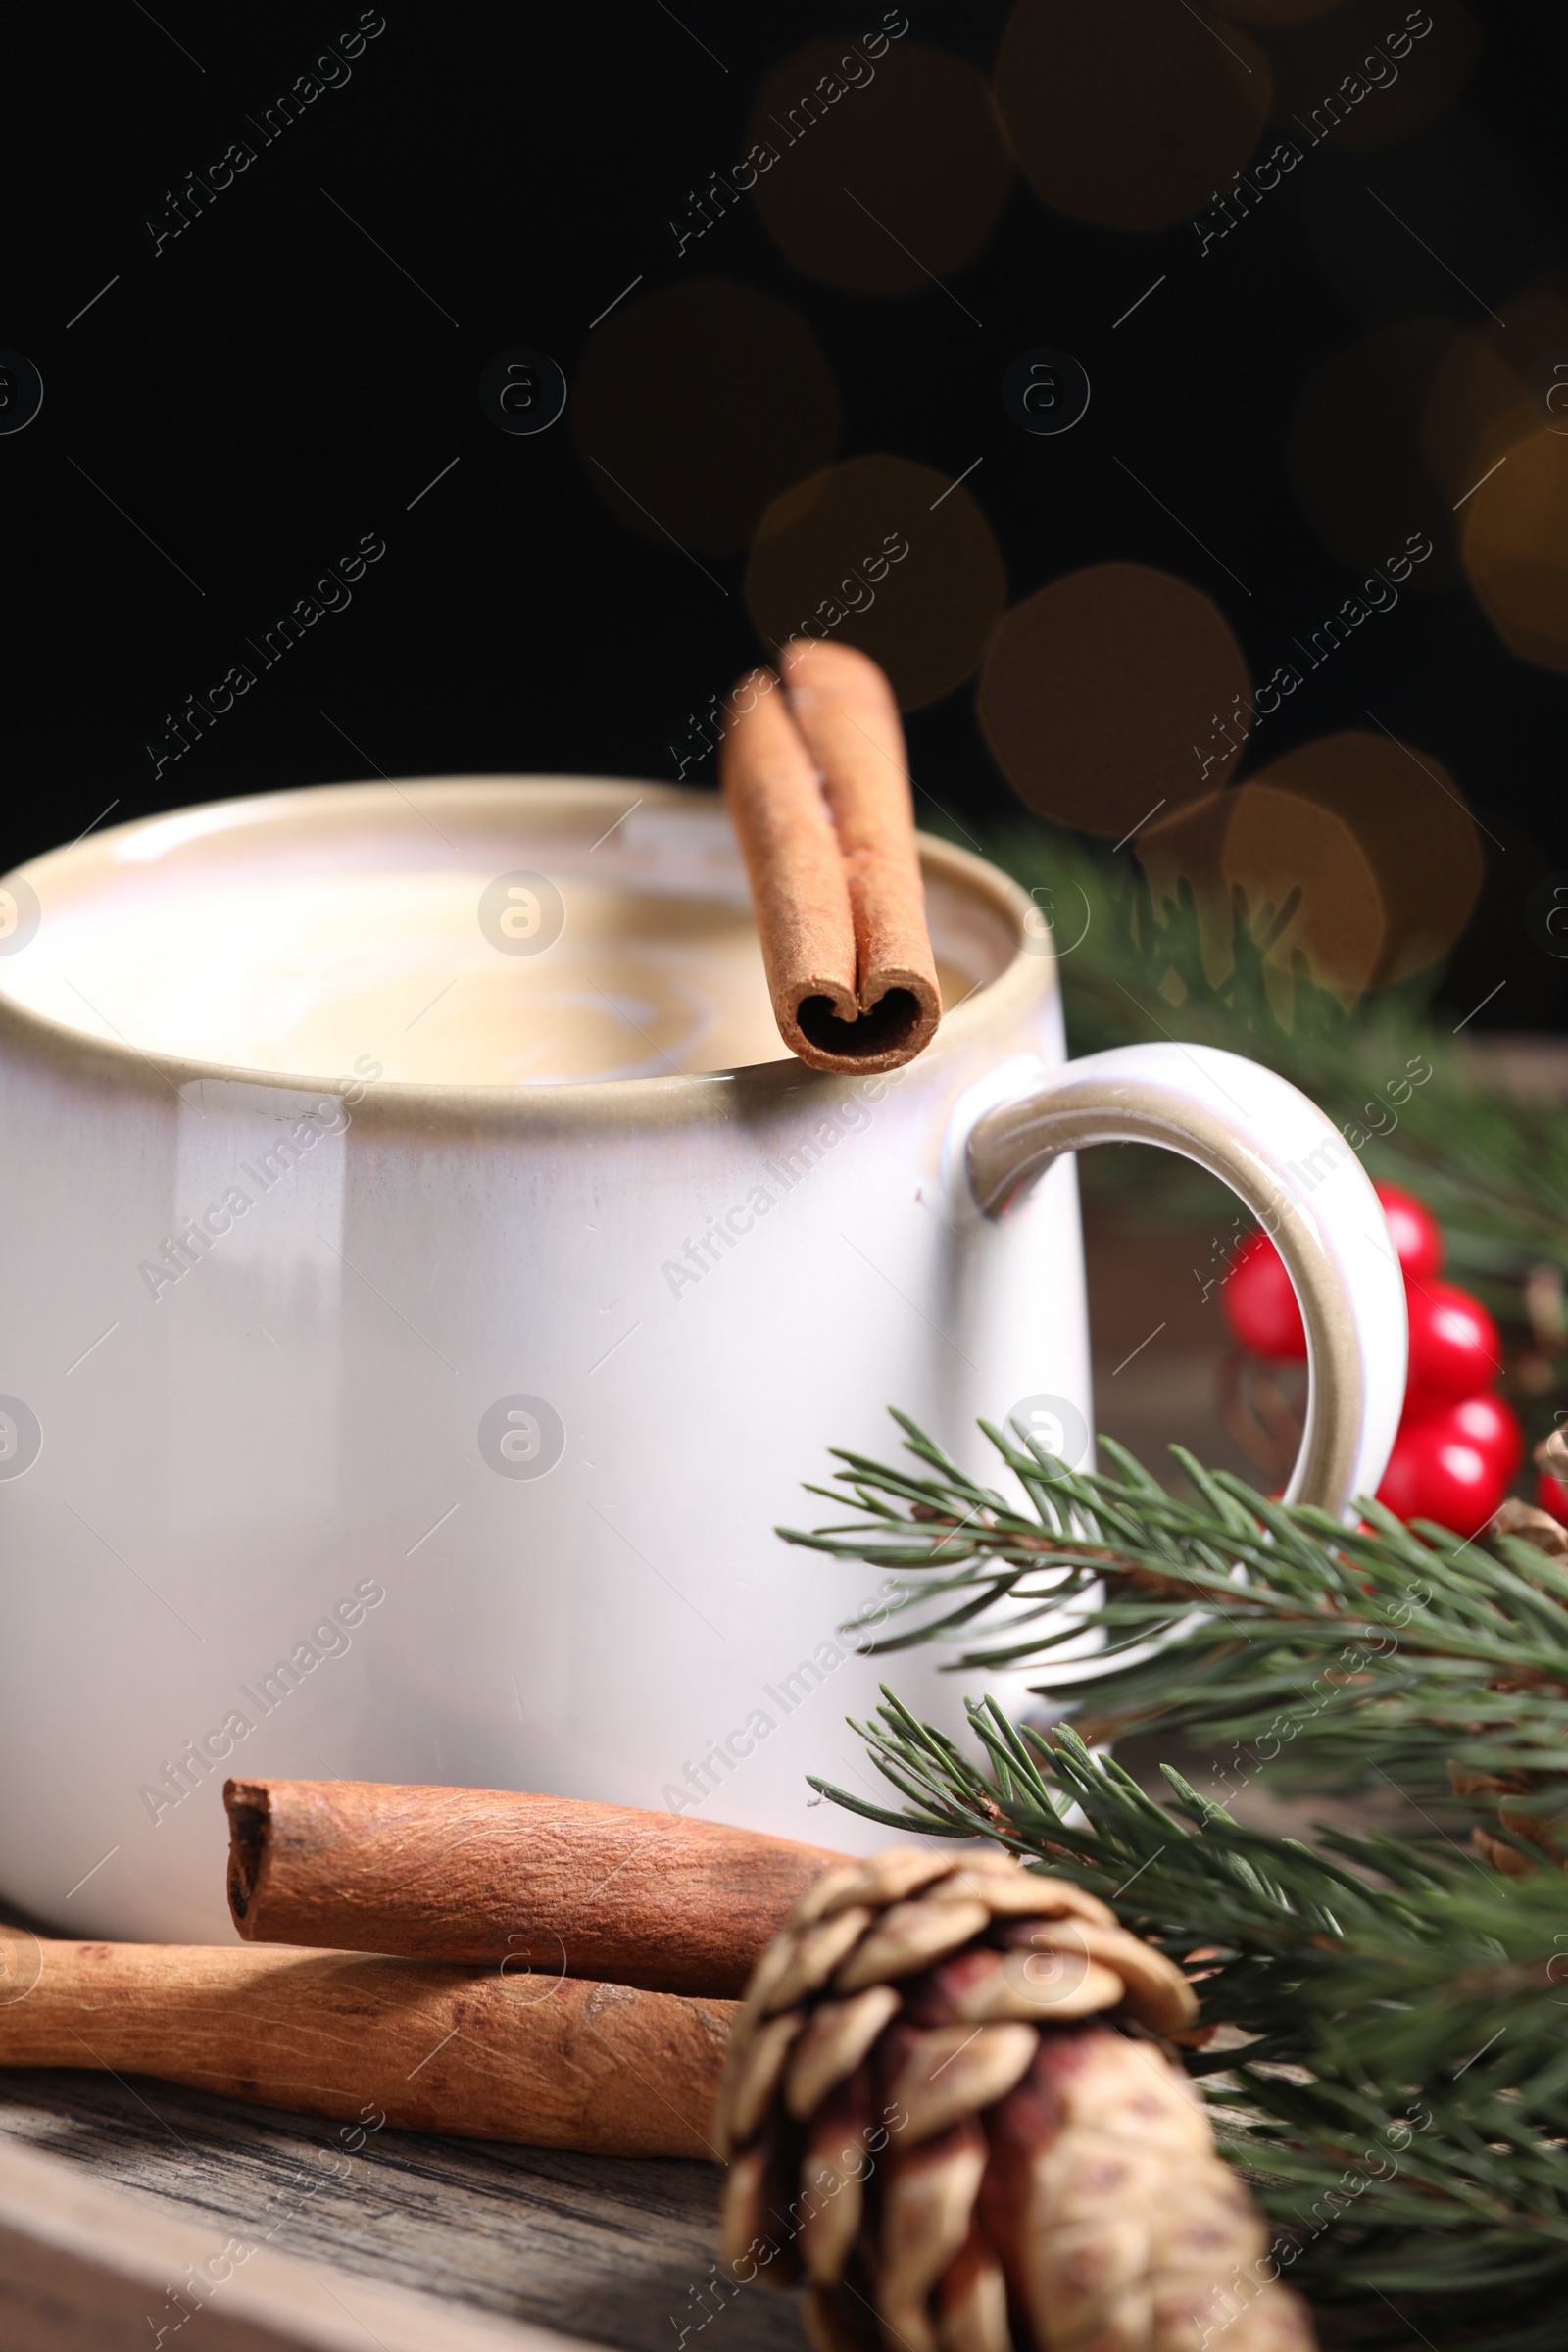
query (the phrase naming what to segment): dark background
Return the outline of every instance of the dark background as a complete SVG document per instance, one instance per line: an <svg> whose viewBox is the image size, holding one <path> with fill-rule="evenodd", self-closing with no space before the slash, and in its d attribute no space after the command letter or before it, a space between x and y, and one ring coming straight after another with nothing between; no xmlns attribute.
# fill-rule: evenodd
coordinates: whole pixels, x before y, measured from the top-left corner
<svg viewBox="0 0 1568 2352"><path fill-rule="evenodd" d="M45 405L26 432L0 439L9 658L1 868L110 818L264 789L365 776L528 770L673 777L672 741L762 648L740 597L743 554L684 556L622 527L592 485L567 426L513 439L480 414L475 379L500 349L540 347L573 378L597 315L639 273L638 301L698 271L775 294L807 320L833 365L845 416L838 456L881 449L962 474L1002 548L1012 601L1073 567L1118 556L1179 573L1218 601L1258 677L1354 583L1302 520L1281 462L1287 423L1314 368L1381 323L1418 315L1469 326L1554 268L1564 249L1562 113L1568 24L1551 0L1471 9L1485 43L1464 90L1436 122L1371 154L1324 149L1200 268L1190 225L1132 236L1054 215L1016 173L990 245L953 283L888 301L835 291L793 270L748 200L680 261L667 226L710 170L738 160L757 84L806 39L874 26L882 10L694 1L476 12L386 0L384 31L297 123L156 259L142 221L360 16L353 6L208 13L161 0L156 21L128 0L8 38L7 263L0 338L42 370ZM1449 767L1490 835L1488 890L1446 986L1457 1004L1503 975L1511 984L1477 1025L1554 1025L1565 967L1538 952L1523 918L1529 889L1561 862L1560 745L1568 680L1508 652L1464 587L1404 599L1279 714L1268 754L1377 714ZM161 779L144 746L367 531L388 544L345 612L328 617ZM972 680L908 719L916 784L973 828L1016 810L976 726ZM1021 433L999 398L1006 363L1035 344L1074 352L1095 385L1084 423L1056 440ZM909 36L991 68L1007 9L910 3ZM1210 557L1112 461L1115 453L1216 553ZM1362 200L1369 185L1421 232L1417 243ZM1163 270L1171 282L1118 330L1110 322Z"/></svg>

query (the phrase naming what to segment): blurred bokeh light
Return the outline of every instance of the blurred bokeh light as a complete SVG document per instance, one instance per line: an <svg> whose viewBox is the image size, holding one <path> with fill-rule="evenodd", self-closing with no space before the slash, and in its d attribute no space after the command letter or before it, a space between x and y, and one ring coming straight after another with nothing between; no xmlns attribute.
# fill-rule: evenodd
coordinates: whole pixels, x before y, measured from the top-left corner
<svg viewBox="0 0 1568 2352"><path fill-rule="evenodd" d="M737 284L706 278L628 304L592 334L572 386L566 415L589 479L618 521L644 536L710 553L745 547L768 499L832 456L842 417L833 371L809 325L783 302Z"/></svg>
<svg viewBox="0 0 1568 2352"><path fill-rule="evenodd" d="M1021 0L1003 35L995 75L998 102L1018 164L1045 203L1076 220L1122 230L1149 231L1188 219L1209 203L1247 164L1271 110L1273 84L1263 52L1234 24L1221 32L1197 11L1165 0L1097 0L1089 7L1062 0Z"/></svg>
<svg viewBox="0 0 1568 2352"><path fill-rule="evenodd" d="M1205 962L1214 978L1228 966L1232 897L1240 890L1255 925L1271 909L1268 962L1283 977L1303 955L1316 981L1347 998L1425 972L1452 949L1470 916L1485 878L1485 862L1475 824L1447 771L1426 752L1406 747L1380 733L1346 731L1301 746L1230 792L1211 795L1181 816L1150 826L1137 837L1137 854L1157 896L1176 899L1181 880L1190 882L1201 916Z"/></svg>
<svg viewBox="0 0 1568 2352"><path fill-rule="evenodd" d="M1468 496L1516 442L1541 426L1568 429L1568 365L1564 368L1563 390L1548 408L1541 370L1558 354L1568 364L1568 303L1556 286L1534 286L1503 306L1497 319L1454 342L1434 379L1421 432L1427 466L1451 503L1468 505Z"/></svg>
<svg viewBox="0 0 1568 2352"><path fill-rule="evenodd" d="M1429 590L1455 585L1459 576L1451 498L1433 481L1423 455L1422 429L1432 392L1446 360L1463 338L1441 319L1408 319L1376 332L1319 367L1303 386L1286 436L1286 474L1304 517L1329 554L1355 569L1379 564L1401 549L1412 531L1424 530L1436 552L1413 572L1408 583Z"/></svg>
<svg viewBox="0 0 1568 2352"><path fill-rule="evenodd" d="M1378 879L1366 851L1342 814L1265 781L1255 781L1211 798L1169 825L1148 828L1134 846L1159 898L1176 899L1181 881L1191 884L1200 913L1205 965L1212 980L1220 980L1231 966L1232 901L1239 892L1255 938L1268 944L1267 964L1283 980L1299 955L1305 956L1315 981L1350 1000L1371 986L1387 937L1387 918Z"/></svg>
<svg viewBox="0 0 1568 2352"><path fill-rule="evenodd" d="M1315 12L1310 22L1271 21L1287 27L1264 38L1274 80L1274 117L1285 130L1324 106L1331 93L1338 93L1344 111L1331 135L1337 148L1366 151L1386 147L1436 121L1450 108L1466 84L1483 45L1479 26L1458 0L1442 0L1430 10L1398 14L1384 0L1346 0L1330 14ZM1412 39L1408 16L1426 17L1430 29Z"/></svg>
<svg viewBox="0 0 1568 2352"><path fill-rule="evenodd" d="M1462 548L1466 575L1486 614L1508 647L1524 659L1555 671L1568 671L1568 438L1549 428L1538 428L1508 448L1502 463L1467 501Z"/></svg>
<svg viewBox="0 0 1568 2352"><path fill-rule="evenodd" d="M1157 810L1170 812L1225 781L1240 756L1251 696L1247 661L1213 600L1176 577L1136 564L1112 563L1070 574L1035 592L1006 614L986 661L979 693L979 720L994 756L1027 808L1059 823L1119 839Z"/></svg>
<svg viewBox="0 0 1568 2352"><path fill-rule="evenodd" d="M1454 508L1514 443L1530 431L1533 419L1525 387L1507 362L1479 335L1455 336L1433 379L1421 423L1421 446L1432 477Z"/></svg>
<svg viewBox="0 0 1568 2352"><path fill-rule="evenodd" d="M967 490L937 470L904 458L872 453L818 471L774 501L760 519L745 574L745 600L757 628L774 651L793 634L826 636L865 652L886 670L903 710L932 702L973 674L1005 599L1005 575L991 528Z"/></svg>
<svg viewBox="0 0 1568 2352"><path fill-rule="evenodd" d="M1215 0L1215 10L1226 18L1265 26L1295 25L1345 8L1346 0Z"/></svg>
<svg viewBox="0 0 1568 2352"><path fill-rule="evenodd" d="M807 275L845 290L890 298L921 290L971 261L987 244L1004 200L1011 172L989 88L975 66L908 39L894 45L874 64L843 40L815 40L796 51L769 74L757 96L748 130L757 209L791 265Z"/></svg>

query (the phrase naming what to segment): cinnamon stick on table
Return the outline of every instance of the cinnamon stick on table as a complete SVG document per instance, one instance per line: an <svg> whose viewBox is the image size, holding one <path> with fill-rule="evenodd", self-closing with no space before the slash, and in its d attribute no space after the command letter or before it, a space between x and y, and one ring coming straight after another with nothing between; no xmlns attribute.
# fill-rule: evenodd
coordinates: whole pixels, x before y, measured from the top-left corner
<svg viewBox="0 0 1568 2352"><path fill-rule="evenodd" d="M247 1940L368 1951L589 1977L689 1994L740 1995L759 1957L806 1889L840 1854L765 1835L649 1810L525 1793L357 1783L230 1780L223 1790L232 1833L227 1888L235 1926Z"/></svg>
<svg viewBox="0 0 1568 2352"><path fill-rule="evenodd" d="M810 1067L835 1072L881 1071L899 1066L923 1051L938 1027L942 1004L927 928L902 726L892 689L874 662L850 648L805 639L784 647L778 672L755 670L734 689L721 753L721 782L747 866L774 1013L783 1042Z"/></svg>
<svg viewBox="0 0 1568 2352"><path fill-rule="evenodd" d="M698 2000L560 1977L470 1970L337 1952L51 1941L0 1928L0 2066L67 2066L153 2076L213 2093L366 2125L372 2116L400 2128L621 2156L712 2156L710 2125L735 2003Z"/></svg>

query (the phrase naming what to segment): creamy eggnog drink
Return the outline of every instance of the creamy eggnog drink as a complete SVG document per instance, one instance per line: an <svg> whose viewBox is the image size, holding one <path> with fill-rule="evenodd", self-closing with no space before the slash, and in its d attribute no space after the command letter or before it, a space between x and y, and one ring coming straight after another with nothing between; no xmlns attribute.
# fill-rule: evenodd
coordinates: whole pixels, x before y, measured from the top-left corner
<svg viewBox="0 0 1568 2352"><path fill-rule="evenodd" d="M707 1071L775 1058L780 1053L754 930L744 909L564 880L561 934L532 956L505 952L482 933L475 913L491 875L462 869L301 880L231 878L153 916L133 903L116 909L86 937L62 941L58 973L39 956L31 1001L43 1009L64 972L113 1028L144 1049L279 1074L335 1074L369 1050L390 1081L503 1086Z"/></svg>
<svg viewBox="0 0 1568 2352"><path fill-rule="evenodd" d="M397 870L298 873L259 856L211 861L185 890L98 892L78 905L64 897L27 952L4 971L10 994L35 1011L128 1041L142 1051L282 1075L336 1076L368 1054L387 1082L502 1087L715 1072L783 1056L749 905L592 877L586 844L553 862L556 875L514 865L502 873L444 856L432 835L430 862ZM940 973L946 1004L959 1001L975 980L950 963Z"/></svg>

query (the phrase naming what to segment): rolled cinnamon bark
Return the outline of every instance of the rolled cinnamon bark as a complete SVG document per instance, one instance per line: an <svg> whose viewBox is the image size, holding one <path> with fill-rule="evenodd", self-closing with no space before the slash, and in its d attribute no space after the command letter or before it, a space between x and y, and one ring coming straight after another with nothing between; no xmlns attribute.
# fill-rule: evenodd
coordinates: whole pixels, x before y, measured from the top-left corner
<svg viewBox="0 0 1568 2352"><path fill-rule="evenodd" d="M760 668L738 680L728 706L720 755L721 785L745 861L774 1015L784 1044L811 1066L838 1066L802 1029L802 1005L815 1028L829 1016L849 1026L859 1020L855 931L848 883L829 808L776 674Z"/></svg>
<svg viewBox="0 0 1568 2352"><path fill-rule="evenodd" d="M68 2066L154 2076L194 2088L375 2128L375 2116L399 2128L623 2156L711 2156L710 2123L734 2003L698 2000L560 1977L505 1974L333 1952L52 1941L0 1928L0 1966L9 1993L0 2007L0 2066Z"/></svg>
<svg viewBox="0 0 1568 2352"><path fill-rule="evenodd" d="M782 1838L660 1812L526 1793L358 1783L274 1781L228 1781L223 1793L230 1820L229 1901L236 1928L247 1940L307 1945L566 1974L689 1994L740 1995L753 1967L808 1885L841 1855Z"/></svg>
<svg viewBox="0 0 1568 2352"><path fill-rule="evenodd" d="M890 1070L914 1057L934 1036L941 1014L940 993L927 929L902 727L892 691L878 665L851 648L795 639L783 649L779 677L766 670L752 671L733 692L721 754L722 786L747 865L774 1013L785 1044L811 1067L838 1072Z"/></svg>

